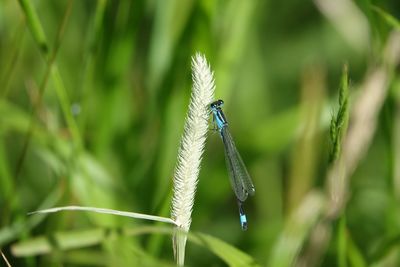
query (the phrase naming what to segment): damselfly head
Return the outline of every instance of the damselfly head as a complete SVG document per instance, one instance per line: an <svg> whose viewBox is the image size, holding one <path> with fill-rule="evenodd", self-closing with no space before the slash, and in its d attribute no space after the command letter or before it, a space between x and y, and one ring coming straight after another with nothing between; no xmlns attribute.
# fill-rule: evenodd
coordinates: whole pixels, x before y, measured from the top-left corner
<svg viewBox="0 0 400 267"><path fill-rule="evenodd" d="M224 102L223 100L218 100L216 101L215 101L210 104L210 108L213 110L217 109L223 106Z"/></svg>

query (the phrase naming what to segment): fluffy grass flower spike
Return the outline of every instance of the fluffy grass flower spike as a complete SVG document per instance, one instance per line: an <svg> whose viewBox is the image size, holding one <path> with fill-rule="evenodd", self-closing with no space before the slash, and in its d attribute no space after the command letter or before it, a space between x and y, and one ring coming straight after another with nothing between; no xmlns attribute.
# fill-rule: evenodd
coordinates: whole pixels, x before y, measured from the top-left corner
<svg viewBox="0 0 400 267"><path fill-rule="evenodd" d="M183 266L185 253L185 247L187 238L186 234L189 230L191 222L191 216L202 156L204 149L208 128L208 120L210 113L208 106L212 102L215 88L213 76L205 57L198 53L192 59L192 73L193 85L190 102L185 124L174 175L174 193L172 203L172 212L171 216L177 225L173 240L174 252L178 265Z"/></svg>

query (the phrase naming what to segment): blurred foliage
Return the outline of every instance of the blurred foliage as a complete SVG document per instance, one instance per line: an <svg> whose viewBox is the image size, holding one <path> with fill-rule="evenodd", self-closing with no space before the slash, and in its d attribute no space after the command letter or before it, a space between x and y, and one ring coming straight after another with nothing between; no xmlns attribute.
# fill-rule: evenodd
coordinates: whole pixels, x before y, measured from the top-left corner
<svg viewBox="0 0 400 267"><path fill-rule="evenodd" d="M82 212L65 212L45 216L26 216L27 212L55 206L82 205L169 216L172 175L191 88L190 60L196 51L204 53L215 73L217 97L224 99L232 134L255 183L257 194L246 203L250 230L242 232L239 224L236 203L228 181L222 144L216 134L210 133L202 164L191 229L199 235L189 240L186 255L187 266L241 266L258 265L290 266L302 249L324 203L323 191L331 150L329 124L337 106L343 63L348 64L350 106L369 70L381 62L389 33L399 28L400 2L392 0L356 0L356 9L367 22L367 42L352 43L337 26L341 21L345 29L358 26L357 21L348 18L338 21L322 12L321 1L191 0L105 1L58 1L0 0L0 246L13 266L174 266L170 236L155 224L155 230L130 235L122 228L141 229L150 222ZM400 80L398 69L394 69L389 82L390 90L379 116L378 127L371 145L350 181L348 203L341 217L332 224L332 237L318 262L318 266L400 266L399 242L400 238ZM45 238L52 249L36 254L18 253L18 241L28 251L42 248L37 238ZM59 231L67 245L58 242L55 236ZM315 210L307 212L307 203ZM331 0L331 11L337 3Z"/></svg>

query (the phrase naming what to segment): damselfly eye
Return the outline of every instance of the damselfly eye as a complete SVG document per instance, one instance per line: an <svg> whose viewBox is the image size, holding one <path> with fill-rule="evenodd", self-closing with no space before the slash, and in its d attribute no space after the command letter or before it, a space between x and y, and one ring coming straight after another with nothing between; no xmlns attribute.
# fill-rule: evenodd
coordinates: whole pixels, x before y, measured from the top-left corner
<svg viewBox="0 0 400 267"><path fill-rule="evenodd" d="M216 101L211 103L210 106L211 109L214 109L222 107L224 103L223 100L218 100Z"/></svg>

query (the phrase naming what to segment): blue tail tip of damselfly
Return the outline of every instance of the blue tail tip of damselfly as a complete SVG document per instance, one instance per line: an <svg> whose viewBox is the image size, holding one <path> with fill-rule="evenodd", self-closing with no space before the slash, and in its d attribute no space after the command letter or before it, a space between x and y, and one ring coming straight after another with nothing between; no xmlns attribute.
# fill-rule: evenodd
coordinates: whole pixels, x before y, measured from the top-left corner
<svg viewBox="0 0 400 267"><path fill-rule="evenodd" d="M240 217L240 221L242 230L245 231L247 230L247 219L245 214L241 214Z"/></svg>

